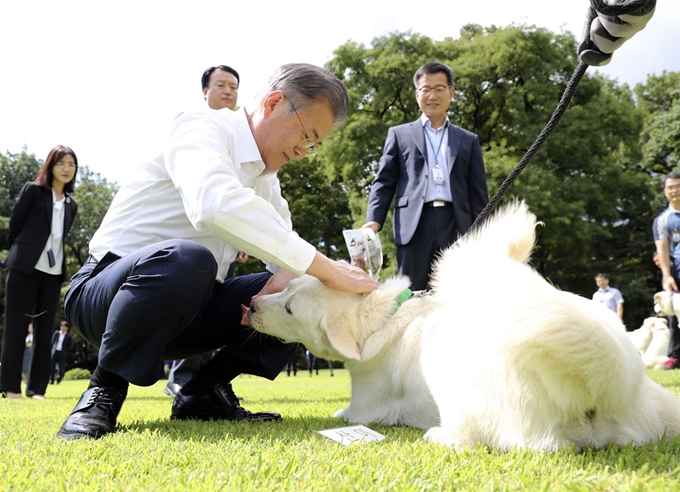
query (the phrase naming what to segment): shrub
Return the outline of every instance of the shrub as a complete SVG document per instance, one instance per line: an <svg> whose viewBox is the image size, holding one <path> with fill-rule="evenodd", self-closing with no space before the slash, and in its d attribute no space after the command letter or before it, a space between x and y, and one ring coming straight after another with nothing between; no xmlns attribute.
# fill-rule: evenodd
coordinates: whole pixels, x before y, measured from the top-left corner
<svg viewBox="0 0 680 492"><path fill-rule="evenodd" d="M91 379L91 373L89 370L82 368L73 368L73 369L66 371L64 375L64 380L74 380Z"/></svg>

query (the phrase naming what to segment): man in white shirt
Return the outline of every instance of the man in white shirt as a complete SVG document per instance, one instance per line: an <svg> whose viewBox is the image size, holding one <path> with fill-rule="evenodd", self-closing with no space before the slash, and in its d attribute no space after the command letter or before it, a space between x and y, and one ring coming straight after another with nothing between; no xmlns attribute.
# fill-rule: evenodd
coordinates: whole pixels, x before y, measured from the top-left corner
<svg viewBox="0 0 680 492"><path fill-rule="evenodd" d="M328 258L294 233L287 202L283 199L276 173L288 161L314 153L333 126L346 117L350 106L347 91L338 78L325 69L306 64L287 64L276 70L254 102L235 112L204 107L178 115L162 155L141 167L136 178L121 187L90 244L90 259L72 279L65 300L65 310L74 327L90 343L99 347L99 362L87 389L57 434L62 438L99 437L115 430L116 419L131 383L148 387L159 379L163 360L184 358L220 349L219 353L190 380L174 398L171 419L232 420L281 420L275 412L250 413L239 405L229 382L243 372L274 379L294 354L295 345L287 346L240 323L254 295L282 291L294 277L307 272L329 287L349 292L366 293L378 286L363 270ZM268 272L227 279L229 267L240 250L265 262Z"/></svg>
<svg viewBox="0 0 680 492"><path fill-rule="evenodd" d="M603 304L608 308L617 314L620 320L623 320L624 300L621 293L618 289L609 286L610 279L606 273L598 273L595 277L595 281L598 289L592 296L593 301Z"/></svg>

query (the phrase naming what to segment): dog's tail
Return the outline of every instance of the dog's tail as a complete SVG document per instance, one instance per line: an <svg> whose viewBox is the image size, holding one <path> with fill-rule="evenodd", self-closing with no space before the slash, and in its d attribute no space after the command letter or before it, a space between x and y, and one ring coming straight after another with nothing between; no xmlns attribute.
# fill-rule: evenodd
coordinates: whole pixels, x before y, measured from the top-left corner
<svg viewBox="0 0 680 492"><path fill-rule="evenodd" d="M432 284L434 290L441 290L448 278L454 281L459 266L470 262L481 261L487 262L492 258L511 259L521 263L528 262L535 243L535 228L538 223L534 214L529 211L528 207L524 201L515 200L501 208L480 225L471 230L450 247L444 251L436 261L433 269Z"/></svg>

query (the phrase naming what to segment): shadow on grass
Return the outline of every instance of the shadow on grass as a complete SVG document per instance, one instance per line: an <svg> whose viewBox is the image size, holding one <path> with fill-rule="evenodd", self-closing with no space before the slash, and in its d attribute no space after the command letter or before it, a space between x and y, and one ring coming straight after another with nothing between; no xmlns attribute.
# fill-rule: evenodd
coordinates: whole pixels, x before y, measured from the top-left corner
<svg viewBox="0 0 680 492"><path fill-rule="evenodd" d="M301 443L320 436L315 431L344 427L354 425L333 417L324 418L312 417L285 417L282 422L261 422L201 421L194 420L176 421L165 419L135 422L119 427L119 432L129 432L143 434L150 432L172 440L183 441L201 441L219 443L228 440L236 440L267 444L273 441L289 444ZM393 434L395 438L404 439L408 441L416 441L422 438L423 430L401 426L370 425L371 429L386 435Z"/></svg>

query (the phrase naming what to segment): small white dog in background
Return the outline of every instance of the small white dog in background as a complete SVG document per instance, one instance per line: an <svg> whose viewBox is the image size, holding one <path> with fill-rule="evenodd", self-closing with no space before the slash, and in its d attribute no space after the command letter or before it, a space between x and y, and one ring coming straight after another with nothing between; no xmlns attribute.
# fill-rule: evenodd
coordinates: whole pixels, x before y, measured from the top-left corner
<svg viewBox="0 0 680 492"><path fill-rule="evenodd" d="M680 293L665 291L654 293L654 309L657 314L668 316L677 316L680 311Z"/></svg>
<svg viewBox="0 0 680 492"><path fill-rule="evenodd" d="M663 325L667 330L667 321L665 318L653 317L649 317L644 320L642 325L636 330L627 332L640 356L642 356L646 351L652 340L653 331L659 327L659 325Z"/></svg>
<svg viewBox="0 0 680 492"><path fill-rule="evenodd" d="M458 448L485 444L503 450L518 448L553 450L569 446L639 445L680 434L680 397L646 377L644 363L615 313L593 301L556 289L527 264L535 239L536 218L522 202L506 206L443 253L436 265L431 296L401 301L408 279L394 278L369 295L359 295L333 291L307 275L293 281L285 291L256 298L250 318L253 328L289 342L300 342L319 357L345 361L353 382L350 406L337 414L349 422L403 424L429 429L424 438ZM480 295L490 290L489 279L496 294L490 309L488 296Z"/></svg>
<svg viewBox="0 0 680 492"><path fill-rule="evenodd" d="M670 331L667 325L667 319L657 318L659 321L652 325L652 334L650 343L642 356L643 363L647 369L661 369L669 359L667 355L670 338Z"/></svg>

